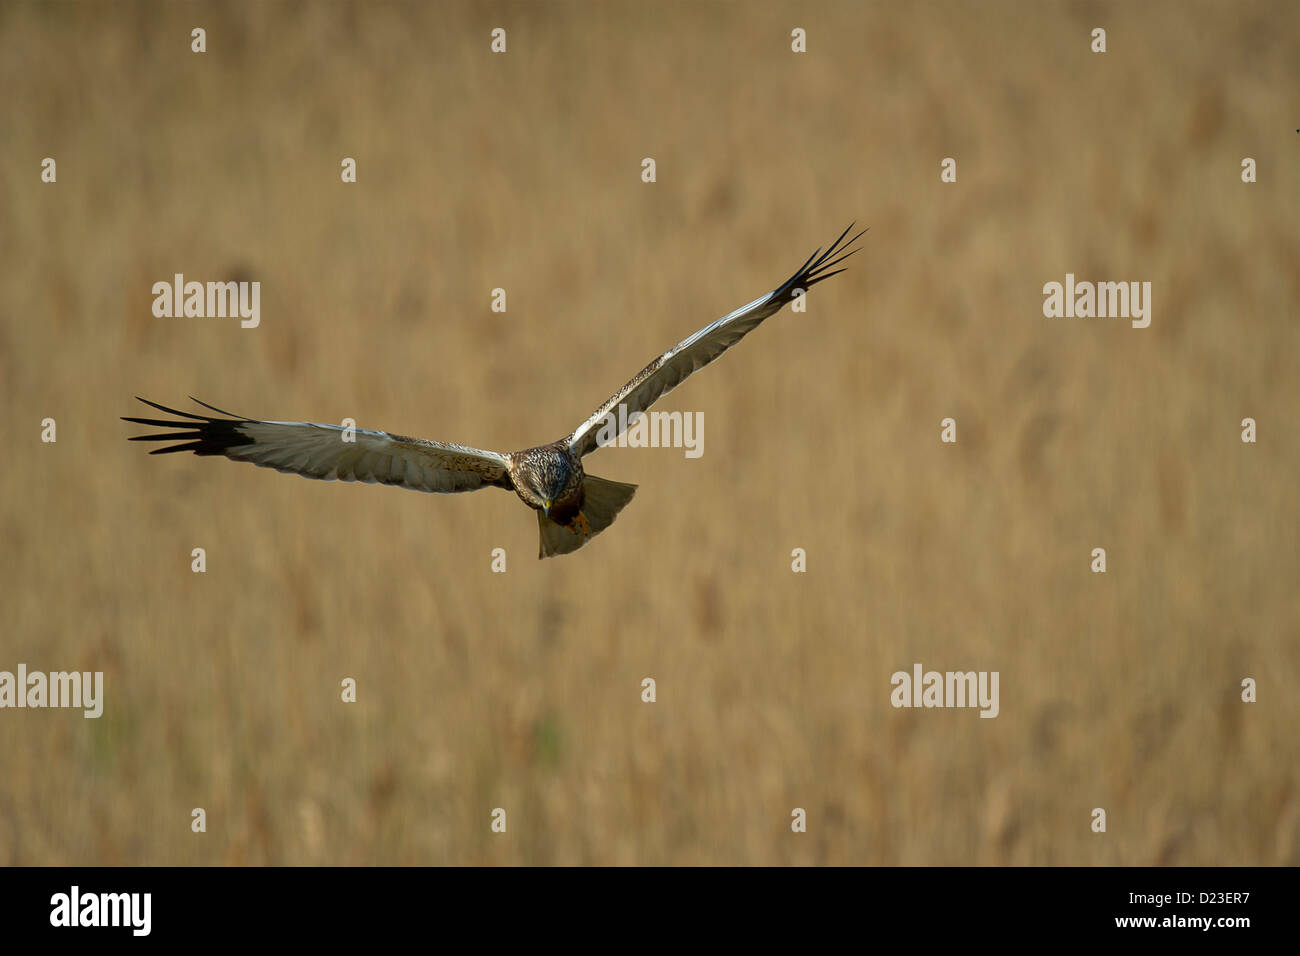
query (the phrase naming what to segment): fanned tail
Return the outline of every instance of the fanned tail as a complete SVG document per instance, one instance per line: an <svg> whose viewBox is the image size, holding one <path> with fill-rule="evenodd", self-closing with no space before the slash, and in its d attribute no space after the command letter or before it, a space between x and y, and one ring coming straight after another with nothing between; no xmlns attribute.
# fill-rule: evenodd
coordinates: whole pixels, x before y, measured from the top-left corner
<svg viewBox="0 0 1300 956"><path fill-rule="evenodd" d="M572 552L582 547L593 537L613 523L617 515L632 498L638 486L587 475L584 478L584 503L578 514L569 525L561 525L538 511L540 543L539 559Z"/></svg>

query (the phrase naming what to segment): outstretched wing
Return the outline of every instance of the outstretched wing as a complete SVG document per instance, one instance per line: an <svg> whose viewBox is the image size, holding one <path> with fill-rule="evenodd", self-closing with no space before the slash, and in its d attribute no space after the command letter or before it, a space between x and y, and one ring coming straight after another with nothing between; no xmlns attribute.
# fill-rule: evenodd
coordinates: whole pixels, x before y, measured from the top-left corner
<svg viewBox="0 0 1300 956"><path fill-rule="evenodd" d="M619 422L627 423L634 413L643 412L696 371L714 360L762 322L811 286L844 270L828 271L858 250L849 248L863 233L844 242L853 224L824 252L817 250L792 277L776 289L699 330L650 363L599 408L566 439L569 449L581 458L598 448L598 437L607 418L612 423L605 437L612 439L620 432ZM617 415L620 404L626 406L626 416Z"/></svg>
<svg viewBox="0 0 1300 956"><path fill-rule="evenodd" d="M192 398L198 404L225 417L189 414L139 398L141 402L182 420L126 417L122 420L167 430L133 437L131 441L172 441L178 443L153 450L152 454L191 451L200 456L217 455L315 479L391 484L422 492L447 493L470 491L489 485L511 488L504 455L454 444L439 443L360 428L351 430L352 442L342 426L300 422L264 421L242 418Z"/></svg>

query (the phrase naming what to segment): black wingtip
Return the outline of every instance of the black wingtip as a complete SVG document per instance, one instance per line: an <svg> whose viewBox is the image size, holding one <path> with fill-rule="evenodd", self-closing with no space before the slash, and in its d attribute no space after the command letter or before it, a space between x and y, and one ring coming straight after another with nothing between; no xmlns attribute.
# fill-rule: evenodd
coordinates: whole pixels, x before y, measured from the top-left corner
<svg viewBox="0 0 1300 956"><path fill-rule="evenodd" d="M150 454L192 451L199 455L219 455L238 445L253 444L254 440L239 430L238 426L253 421L218 409L191 397L197 404L228 417L219 418L185 412L136 396L137 400L164 413L182 419L175 420L122 416L121 421L162 429L166 431L130 437L128 441L171 441L180 443L153 450Z"/></svg>
<svg viewBox="0 0 1300 956"><path fill-rule="evenodd" d="M218 408L200 400L193 396L188 396L190 400L199 405L210 410L229 417L243 421L251 421L251 419Z"/></svg>
<svg viewBox="0 0 1300 956"><path fill-rule="evenodd" d="M845 238L857 226L854 220L824 252L819 248L777 292L782 295L791 294L796 287L805 291L817 283L847 270L833 268L860 250L851 247L869 230L869 227L863 229L845 242Z"/></svg>
<svg viewBox="0 0 1300 956"><path fill-rule="evenodd" d="M175 415L198 420L206 420L206 416L201 416L195 415L162 405L139 396L136 396L137 400L144 404L170 415Z"/></svg>

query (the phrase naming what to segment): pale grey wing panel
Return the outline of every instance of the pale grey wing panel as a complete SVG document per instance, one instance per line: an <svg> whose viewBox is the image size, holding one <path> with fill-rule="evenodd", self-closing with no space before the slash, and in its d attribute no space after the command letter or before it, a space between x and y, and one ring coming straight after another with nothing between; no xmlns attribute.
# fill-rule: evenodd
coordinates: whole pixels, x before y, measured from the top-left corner
<svg viewBox="0 0 1300 956"><path fill-rule="evenodd" d="M428 493L451 493L469 491L498 482L506 473L504 457L468 447L397 436L380 431L355 429L353 442L345 442L341 426L286 422L262 422L239 426L236 430L254 440L251 444L230 446L225 457L315 479L390 484Z"/></svg>
<svg viewBox="0 0 1300 956"><path fill-rule="evenodd" d="M806 292L811 286L843 270L828 271L856 251L849 248L863 233L843 242L852 225L823 254L820 249L789 279L775 290L702 328L653 361L601 406L566 439L569 448L580 457L595 451L601 438L613 439L635 412L643 412L695 372L714 360L802 291ZM627 407L627 416L617 415L620 404Z"/></svg>
<svg viewBox="0 0 1300 956"><path fill-rule="evenodd" d="M611 423L619 422L617 410L621 404L627 407L625 421L636 412L643 412L695 372L714 360L764 320L782 307L784 301L775 299L775 292L769 294L700 330L652 362L594 412L567 440L570 449L580 457L595 451L602 424L608 416ZM605 431L609 438L616 437L620 429L614 424Z"/></svg>
<svg viewBox="0 0 1300 956"><path fill-rule="evenodd" d="M187 420L176 421L127 417L130 422L163 428L169 431L137 436L130 440L176 442L152 454L187 451L200 455L217 455L315 479L389 484L429 493L451 493L475 490L488 485L510 488L505 457L494 452L453 444L427 441L366 429L352 429L349 436L342 426L302 422L259 421L232 416L225 418L182 412L141 399L151 406Z"/></svg>

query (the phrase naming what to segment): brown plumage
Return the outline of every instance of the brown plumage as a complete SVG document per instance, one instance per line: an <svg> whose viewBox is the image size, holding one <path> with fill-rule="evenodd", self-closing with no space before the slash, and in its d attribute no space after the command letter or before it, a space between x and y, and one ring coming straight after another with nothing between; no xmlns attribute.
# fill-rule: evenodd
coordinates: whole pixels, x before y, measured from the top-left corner
<svg viewBox="0 0 1300 956"><path fill-rule="evenodd" d="M549 444L505 454L455 444L430 441L371 430L305 422L265 421L240 417L193 399L199 405L223 417L183 412L139 398L146 404L180 420L126 417L125 421L166 429L129 440L175 442L152 453L191 451L200 456L217 455L315 479L385 483L425 492L456 493L492 486L511 490L538 514L540 558L575 551L611 524L633 495L637 486L586 475L580 460L600 446L601 438L618 438L618 422L627 422L718 356L764 320L813 285L843 270L828 271L856 251L849 248L862 233L845 242L850 226L823 255L819 250L779 288L701 329L647 365L567 437Z"/></svg>

